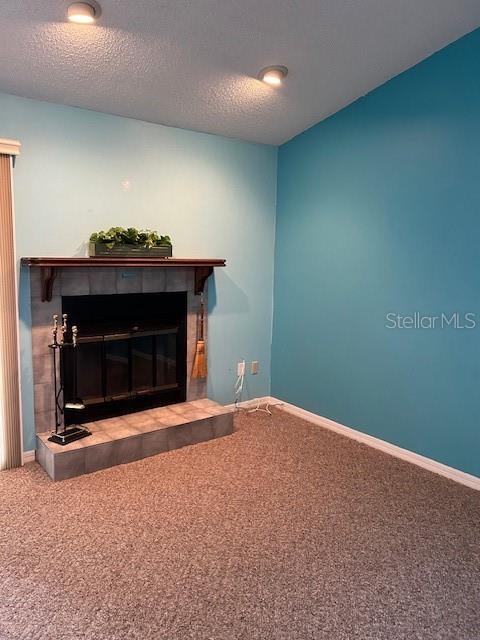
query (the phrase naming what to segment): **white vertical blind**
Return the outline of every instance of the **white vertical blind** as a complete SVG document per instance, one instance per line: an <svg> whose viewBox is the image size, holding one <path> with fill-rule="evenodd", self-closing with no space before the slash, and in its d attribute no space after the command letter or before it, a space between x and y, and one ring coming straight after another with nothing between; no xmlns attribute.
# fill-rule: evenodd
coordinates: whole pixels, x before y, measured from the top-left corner
<svg viewBox="0 0 480 640"><path fill-rule="evenodd" d="M15 267L12 178L12 155L18 155L20 144L14 141L0 139L0 469L7 469L22 465L22 450L19 384L19 370L17 318L16 274Z"/></svg>

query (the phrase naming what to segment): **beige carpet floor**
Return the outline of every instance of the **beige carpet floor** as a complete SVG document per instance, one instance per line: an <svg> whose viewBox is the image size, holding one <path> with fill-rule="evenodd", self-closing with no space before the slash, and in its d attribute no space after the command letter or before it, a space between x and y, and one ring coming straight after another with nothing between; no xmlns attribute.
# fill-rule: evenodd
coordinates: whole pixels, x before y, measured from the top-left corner
<svg viewBox="0 0 480 640"><path fill-rule="evenodd" d="M53 483L35 463L0 474L0 639L57 640L169 639L224 640L236 639L309 640L371 639L474 640L480 637L480 494L276 410L271 418L263 414L242 414L236 418L236 432L231 436L60 483Z"/></svg>

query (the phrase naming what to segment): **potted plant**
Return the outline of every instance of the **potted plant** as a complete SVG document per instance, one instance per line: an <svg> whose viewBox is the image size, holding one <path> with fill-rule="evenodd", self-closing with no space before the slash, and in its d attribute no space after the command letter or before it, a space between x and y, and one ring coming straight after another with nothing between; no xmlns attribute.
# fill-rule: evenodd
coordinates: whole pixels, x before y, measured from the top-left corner
<svg viewBox="0 0 480 640"><path fill-rule="evenodd" d="M172 257L172 244L169 235L159 235L157 232L149 230L139 230L132 228L113 227L105 231L101 231L94 233L90 236L89 256L132 257Z"/></svg>

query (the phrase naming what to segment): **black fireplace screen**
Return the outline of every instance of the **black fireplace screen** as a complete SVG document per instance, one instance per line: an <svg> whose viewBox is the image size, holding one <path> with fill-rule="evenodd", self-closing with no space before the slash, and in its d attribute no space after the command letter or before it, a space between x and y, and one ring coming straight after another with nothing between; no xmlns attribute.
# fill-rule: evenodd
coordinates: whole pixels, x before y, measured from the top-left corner
<svg viewBox="0 0 480 640"><path fill-rule="evenodd" d="M62 299L63 312L68 314L69 326L78 325L78 346L74 349L65 350L62 368L66 402L76 403L80 400L86 406L81 412L66 409L64 423L86 422L172 403L184 401L186 396L186 292L176 293L128 294L104 296L69 296Z"/></svg>

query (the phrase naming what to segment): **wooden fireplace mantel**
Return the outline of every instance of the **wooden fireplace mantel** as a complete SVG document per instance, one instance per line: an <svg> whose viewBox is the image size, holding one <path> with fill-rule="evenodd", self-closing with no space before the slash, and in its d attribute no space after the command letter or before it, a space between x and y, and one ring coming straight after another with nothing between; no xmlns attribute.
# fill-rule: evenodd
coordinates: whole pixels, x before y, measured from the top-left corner
<svg viewBox="0 0 480 640"><path fill-rule="evenodd" d="M21 265L40 268L42 288L42 301L50 301L52 297L53 284L59 268L75 268L110 267L139 268L145 267L152 268L195 268L195 293L199 294L203 291L206 280L213 272L214 267L226 267L226 260L214 258L146 258L134 257L130 258L94 257L22 257Z"/></svg>

